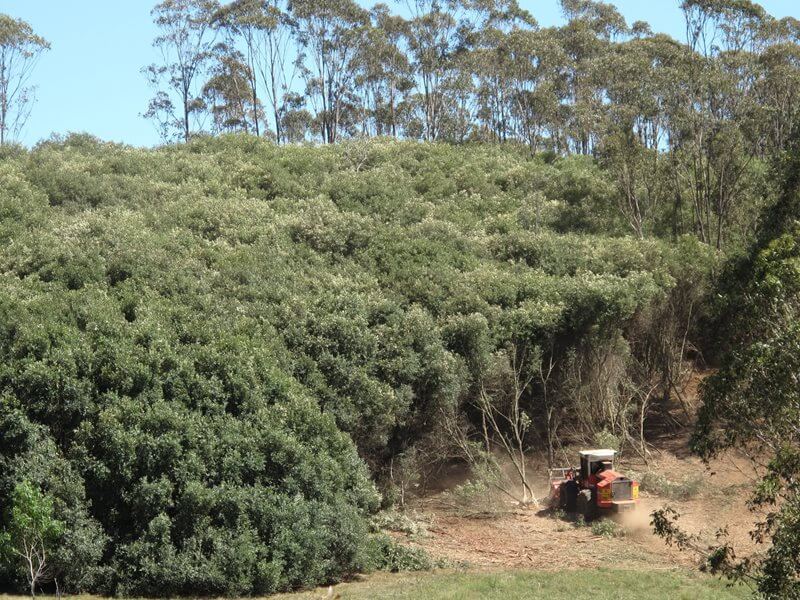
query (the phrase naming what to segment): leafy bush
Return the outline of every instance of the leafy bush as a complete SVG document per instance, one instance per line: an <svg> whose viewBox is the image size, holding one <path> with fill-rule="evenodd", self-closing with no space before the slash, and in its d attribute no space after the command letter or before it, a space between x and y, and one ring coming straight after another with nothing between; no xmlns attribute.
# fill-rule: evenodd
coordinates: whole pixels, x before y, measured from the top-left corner
<svg viewBox="0 0 800 600"><path fill-rule="evenodd" d="M406 513L390 510L388 511L382 511L374 516L372 520L372 528L376 531L387 531L400 532L405 534L412 538L420 537L424 537L428 535L427 527L428 523L423 520L423 515L416 513Z"/></svg>
<svg viewBox="0 0 800 600"><path fill-rule="evenodd" d="M626 534L624 528L615 522L607 519L600 519L593 522L591 526L591 531L593 535L610 538L613 537L622 537Z"/></svg>
<svg viewBox="0 0 800 600"><path fill-rule="evenodd" d="M702 474L689 474L685 475L679 480L672 480L662 473L652 472L642 474L639 481L641 490L647 492L660 496L675 500L689 500L697 496L703 489L705 484L705 480Z"/></svg>
<svg viewBox="0 0 800 600"><path fill-rule="evenodd" d="M594 445L599 448L606 448L616 450L620 449L621 442L620 438L604 428L602 431L595 433L593 441Z"/></svg>
<svg viewBox="0 0 800 600"><path fill-rule="evenodd" d="M478 479L470 479L464 483L456 486L447 493L452 500L456 508L462 512L468 512L471 514L483 512L493 513L497 511L499 507L492 500L487 498L490 493L490 489L485 481Z"/></svg>
<svg viewBox="0 0 800 600"><path fill-rule="evenodd" d="M492 462L485 462L481 461L474 465L469 479L446 492L446 497L451 500L455 509L463 515L474 515L478 514L494 516L507 512L507 501L498 489L502 475L497 465Z"/></svg>
<svg viewBox="0 0 800 600"><path fill-rule="evenodd" d="M371 570L378 570L394 572L407 571L424 571L443 566L440 562L436 561L422 548L405 545L399 543L386 534L374 534L369 539L367 552L368 552L367 564Z"/></svg>

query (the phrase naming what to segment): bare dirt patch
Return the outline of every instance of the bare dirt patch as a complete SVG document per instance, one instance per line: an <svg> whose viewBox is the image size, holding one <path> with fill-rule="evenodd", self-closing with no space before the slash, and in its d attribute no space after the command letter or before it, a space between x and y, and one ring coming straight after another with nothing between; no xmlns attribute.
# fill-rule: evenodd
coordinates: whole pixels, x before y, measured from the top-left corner
<svg viewBox="0 0 800 600"><path fill-rule="evenodd" d="M621 462L622 472L659 473L672 480L687 478L701 479L699 490L692 498L672 498L643 490L638 511L619 520L619 536L605 536L594 533L591 526L555 514L540 507L522 509L509 502L495 515L465 515L462 507L455 507L446 490L441 489L412 502L413 510L427 522L425 535L402 539L426 549L433 555L451 562L481 569L519 568L549 571L603 567L629 569L667 569L698 566L698 557L669 547L651 532L650 514L668 504L682 513L681 524L690 533L698 535L703 542L712 543L719 529L727 528L731 540L744 551L754 548L749 535L755 516L746 508L747 486L756 475L746 459L731 454L706 465L682 451L680 459L672 450L663 449L647 464ZM542 473L536 489L541 498L546 495L546 480Z"/></svg>
<svg viewBox="0 0 800 600"><path fill-rule="evenodd" d="M716 543L718 531L724 530L741 558L757 549L749 535L758 516L747 508L748 495L759 475L748 458L731 451L706 465L689 450L690 422L695 418L700 382L712 372L700 369L692 374L679 397L673 398L670 406L662 408L661 417L651 420L647 437L651 445L647 462L631 451L617 463L621 471L651 485L643 485L637 511L621 519L615 535L597 535L600 530L539 507L522 509L510 502L499 500L499 510L492 514L481 514L478 501L475 510L455 505L450 490L469 479L469 470L462 465L455 465L427 482L427 493L411 502L411 510L426 522L424 535L395 534L398 538L427 549L434 557L480 569L500 569L517 568L548 571L604 567L626 569L673 569L699 566L701 557L669 547L654 534L650 522L653 511L669 506L681 513L680 525L688 533L698 537L701 546ZM543 500L548 494L548 483L544 456L530 457L529 472L534 474L534 492ZM576 447L568 456L578 456Z"/></svg>

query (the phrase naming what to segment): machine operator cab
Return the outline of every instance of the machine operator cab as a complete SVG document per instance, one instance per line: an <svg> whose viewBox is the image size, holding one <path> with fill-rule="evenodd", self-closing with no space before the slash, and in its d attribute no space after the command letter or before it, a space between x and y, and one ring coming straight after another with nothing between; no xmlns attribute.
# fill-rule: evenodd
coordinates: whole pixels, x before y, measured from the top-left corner
<svg viewBox="0 0 800 600"><path fill-rule="evenodd" d="M614 471L614 466L613 464L616 451L611 449L597 449L595 450L586 450L580 452L580 479L585 482L596 482L598 474L604 471Z"/></svg>

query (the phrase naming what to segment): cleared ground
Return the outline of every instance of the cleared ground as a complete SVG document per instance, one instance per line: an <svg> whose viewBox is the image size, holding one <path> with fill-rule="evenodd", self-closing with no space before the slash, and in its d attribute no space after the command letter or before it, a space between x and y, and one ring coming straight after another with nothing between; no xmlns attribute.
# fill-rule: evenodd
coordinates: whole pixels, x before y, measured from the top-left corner
<svg viewBox="0 0 800 600"><path fill-rule="evenodd" d="M519 509L509 503L500 514L485 514L456 502L451 491L456 482L448 481L448 489L416 500L408 512L419 530L398 530L392 533L399 541L423 547L435 557L476 568L552 571L601 568L645 570L671 568L697 569L700 557L667 547L661 538L654 536L650 526L650 513L667 505L675 508L682 516L680 522L687 531L698 536L701 542L713 543L719 530L727 527L731 539L741 552L754 549L749 534L755 518L746 505L753 469L744 458L727 456L707 466L694 457L678 456L671 450L663 449L647 464L622 462L621 470L645 481L661 481L660 485L643 486L638 512L621 520L615 536L603 536L590 526L540 508ZM540 496L546 495L547 482L542 479L537 486Z"/></svg>
<svg viewBox="0 0 800 600"><path fill-rule="evenodd" d="M395 575L377 574L358 582L334 587L330 598L539 598L646 599L744 598L752 596L749 588L735 587L699 572L702 556L670 548L651 532L650 513L667 505L681 512L681 526L696 537L700 548L715 542L720 529L726 529L740 556L757 550L748 534L757 517L745 505L757 474L751 462L733 452L706 465L688 452L688 428L654 440L647 463L638 458L621 461L619 469L643 482L640 505L636 513L618 522L614 534L542 507L521 509L508 502L500 512L483 512L479 497L474 504L459 502L455 489L468 478L468 473L456 470L443 475L435 489L412 501L405 515L398 517L392 536L403 543L425 548L431 555L460 567L461 571ZM547 481L539 460L531 460L531 472L537 473L536 490L540 498L546 495ZM329 589L286 598L324 598Z"/></svg>
<svg viewBox="0 0 800 600"><path fill-rule="evenodd" d="M470 569L558 572L585 569L631 570L640 573L679 569L688 575L697 571L703 557L671 548L653 534L650 523L652 511L669 506L681 513L680 525L689 533L697 537L698 547L706 547L716 542L719 530L727 530L727 539L733 543L740 557L758 551L749 534L758 516L748 509L747 500L759 476L752 462L732 451L706 465L689 451L690 427L685 426L655 429L649 434L650 444L646 461L630 449L617 464L620 470L641 482L640 504L636 512L620 522L613 535L541 507L521 509L501 496L486 504L479 495L466 501L455 492L470 476L466 469L455 469L427 482L428 492L411 502L406 514L416 527L409 528L405 519L399 519L393 535L401 542L423 547L433 556ZM530 456L529 473L533 474L534 491L540 499L547 497L548 485L545 456ZM691 410L698 404L696 389L705 374L694 376L686 387L685 396ZM577 459L577 447L565 452L564 460ZM674 423L684 416L676 402ZM499 511L483 510L503 503Z"/></svg>

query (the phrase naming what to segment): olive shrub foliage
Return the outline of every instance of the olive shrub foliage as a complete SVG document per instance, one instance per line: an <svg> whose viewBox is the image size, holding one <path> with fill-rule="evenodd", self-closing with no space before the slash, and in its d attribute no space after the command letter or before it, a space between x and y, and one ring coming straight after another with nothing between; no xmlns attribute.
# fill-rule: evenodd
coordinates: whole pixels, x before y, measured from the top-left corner
<svg viewBox="0 0 800 600"><path fill-rule="evenodd" d="M652 385L679 377L658 340L682 339L693 316L684 309L701 290L713 256L690 238L668 243L624 238L609 180L587 156L545 161L515 148L378 141L329 147L282 146L247 137L199 138L184 146L142 150L72 136L45 142L30 152L8 149L0 161L0 467L0 505L6 505L16 485L25 480L53 501L53 517L65 526L52 554L53 574L66 590L145 595L264 593L334 581L381 562L368 535L369 514L391 501L420 464L457 455L445 434L448 422L469 437L475 433L474 400L500 358L517 348L550 367L523 391L521 405L531 421L524 444L609 431L627 444L648 414ZM8 563L0 580L21 588L25 577Z"/></svg>

